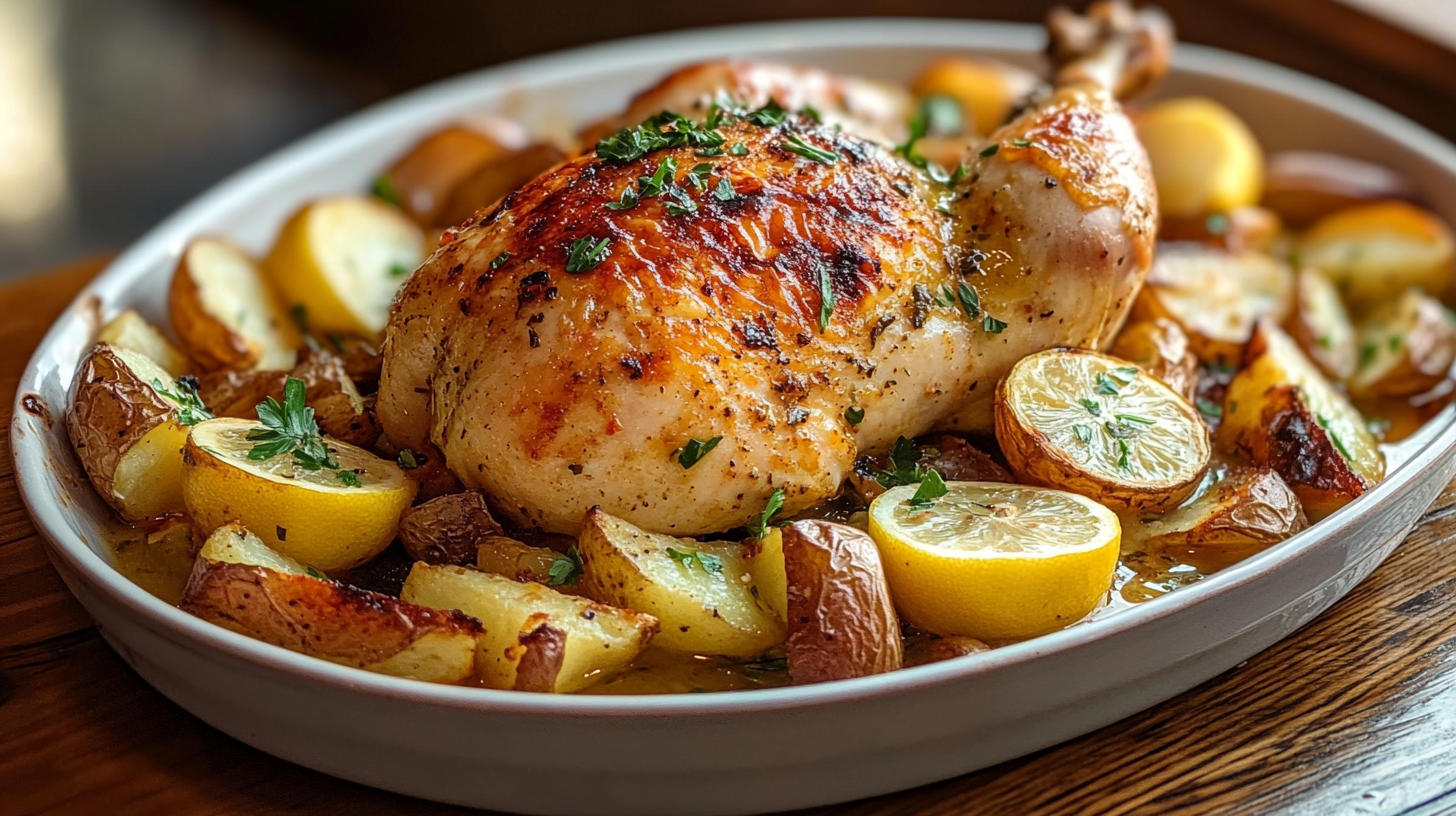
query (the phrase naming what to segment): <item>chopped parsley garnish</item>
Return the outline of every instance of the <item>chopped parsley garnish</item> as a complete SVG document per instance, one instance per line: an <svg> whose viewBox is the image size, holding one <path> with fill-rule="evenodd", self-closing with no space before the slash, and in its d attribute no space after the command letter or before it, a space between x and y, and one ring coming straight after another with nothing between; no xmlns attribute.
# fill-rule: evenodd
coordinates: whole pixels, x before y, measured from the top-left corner
<svg viewBox="0 0 1456 816"><path fill-rule="evenodd" d="M573 543L565 553L557 556L549 568L548 573L549 577L548 586L569 586L577 584L581 579L583 572L583 566L575 543Z"/></svg>
<svg viewBox="0 0 1456 816"><path fill-rule="evenodd" d="M1079 403L1093 416L1101 416L1101 407L1097 402L1089 398L1080 398Z"/></svg>
<svg viewBox="0 0 1456 816"><path fill-rule="evenodd" d="M708 158L720 157L724 155L724 150L720 147L712 147L714 148L709 148L697 150L694 155L699 157Z"/></svg>
<svg viewBox="0 0 1456 816"><path fill-rule="evenodd" d="M836 303L836 297L829 267L820 264L819 271L819 282L821 298L821 308L819 318L819 330L823 335L831 321Z"/></svg>
<svg viewBox="0 0 1456 816"><path fill-rule="evenodd" d="M290 310L290 317L300 333L306 335L310 334L309 323L309 319L307 308L304 304L300 303L292 306Z"/></svg>
<svg viewBox="0 0 1456 816"><path fill-rule="evenodd" d="M608 236L597 241L591 236L586 236L573 242L569 250L565 268L566 272L572 274L581 274L597 266L607 257L610 240Z"/></svg>
<svg viewBox="0 0 1456 816"><path fill-rule="evenodd" d="M1011 143L1014 147L1023 148L1029 147L1034 143L1030 140L1024 139L1014 139Z"/></svg>
<svg viewBox="0 0 1456 816"><path fill-rule="evenodd" d="M1102 395L1113 396L1119 394L1120 388L1126 386L1133 382L1137 375L1138 369L1131 367L1121 367L1105 373L1101 372L1097 373L1095 392Z"/></svg>
<svg viewBox="0 0 1456 816"><path fill-rule="evenodd" d="M402 209L403 205L394 188L388 174L381 174L375 178L370 191L377 197L389 204Z"/></svg>
<svg viewBox="0 0 1456 816"><path fill-rule="evenodd" d="M798 134L790 133L788 137L788 142L781 145L784 150L824 165L834 165L838 160L838 154L831 150L827 150L816 147L804 141Z"/></svg>
<svg viewBox="0 0 1456 816"><path fill-rule="evenodd" d="M322 580L329 580L327 575L311 566L305 565L305 572L310 577Z"/></svg>
<svg viewBox="0 0 1456 816"><path fill-rule="evenodd" d="M685 469L691 468L700 461L703 457L717 446L722 439L722 436L716 436L704 441L693 438L684 445L679 454L678 459L679 464Z"/></svg>
<svg viewBox="0 0 1456 816"><path fill-rule="evenodd" d="M408 276L413 270L409 267L403 264L396 263L391 265L389 269L389 275L392 277L401 277Z"/></svg>
<svg viewBox="0 0 1456 816"><path fill-rule="evenodd" d="M995 155L999 150L999 144L995 143L994 142L981 150L978 154L981 157L990 157Z"/></svg>
<svg viewBox="0 0 1456 816"><path fill-rule="evenodd" d="M495 257L489 264L489 268L493 270L498 269L508 262L512 256L512 253L508 251L504 251Z"/></svg>
<svg viewBox="0 0 1456 816"><path fill-rule="evenodd" d="M736 142L728 151L729 154L736 157L742 157L747 155L748 151L747 147L741 142Z"/></svg>
<svg viewBox="0 0 1456 816"><path fill-rule="evenodd" d="M255 443L246 456L251 461L263 461L291 452L294 463L305 470L315 471L325 468L337 469L341 467L321 438L314 414L314 409L306 405L306 387L303 380L288 376L284 389L284 400L282 405L270 395L255 408L259 419L265 427L252 429L246 436L247 440Z"/></svg>
<svg viewBox="0 0 1456 816"><path fill-rule="evenodd" d="M171 402L177 407L178 422L184 426L190 426L215 417L207 410L199 395L197 381L193 377L185 376L174 381L175 390L169 390L163 386L160 378L153 379L152 386L157 393Z"/></svg>
<svg viewBox="0 0 1456 816"><path fill-rule="evenodd" d="M776 488L771 494L763 511L746 527L750 536L760 540L766 538L775 517L781 512L784 505L785 491L781 488Z"/></svg>
<svg viewBox="0 0 1456 816"><path fill-rule="evenodd" d="M925 98L909 123L910 134L906 142L895 147L895 151L905 157L910 164L926 171L933 181L951 187L966 176L967 169L962 163L952 172L948 172L916 151L915 144L927 134L956 135L962 130L961 114L959 104L949 97L934 95Z"/></svg>
<svg viewBox="0 0 1456 816"><path fill-rule="evenodd" d="M823 124L823 117L819 110L811 105L805 104L801 109L802 114L818 124Z"/></svg>
<svg viewBox="0 0 1456 816"><path fill-rule="evenodd" d="M675 176L678 166L676 160L669 156L661 161L651 176L639 176L637 196L644 198L659 196L663 194L669 186L675 184Z"/></svg>
<svg viewBox="0 0 1456 816"><path fill-rule="evenodd" d="M906 500L906 504L913 508L922 509L930 506L934 500L943 496L949 491L945 483L937 470L929 469L912 498Z"/></svg>
<svg viewBox="0 0 1456 816"><path fill-rule="evenodd" d="M355 488L361 487L362 483L357 472L353 470L339 470L336 474L339 481L348 487Z"/></svg>
<svg viewBox="0 0 1456 816"><path fill-rule="evenodd" d="M786 657L773 657L765 656L758 659L741 664L745 673L751 677L758 677L765 673L776 672L783 672L788 670L788 661Z"/></svg>
<svg viewBox="0 0 1456 816"><path fill-rule="evenodd" d="M1330 428L1328 419L1322 414L1317 416L1317 420L1320 427L1326 431L1332 442L1337 449L1346 460L1353 461L1353 457L1343 443L1339 436L1334 430Z"/></svg>
<svg viewBox="0 0 1456 816"><path fill-rule="evenodd" d="M980 316L980 304L978 292L966 282L962 281L958 284L956 292L958 302L962 311L973 321Z"/></svg>
<svg viewBox="0 0 1456 816"><path fill-rule="evenodd" d="M1199 398L1195 403L1198 411L1205 417L1212 419L1217 419L1222 417L1223 413L1223 408L1218 404L1205 399Z"/></svg>
<svg viewBox="0 0 1456 816"><path fill-rule="evenodd" d="M1360 346L1358 367L1363 368L1367 367L1373 360L1377 352L1378 348L1377 344L1373 341L1367 341Z"/></svg>
<svg viewBox="0 0 1456 816"><path fill-rule="evenodd" d="M924 481L930 469L919 467L921 452L914 442L900 435L889 453L890 468L876 474L876 481L886 489Z"/></svg>
<svg viewBox="0 0 1456 816"><path fill-rule="evenodd" d="M713 191L713 196L720 201L729 201L738 197L729 179L723 176Z"/></svg>
<svg viewBox="0 0 1456 816"><path fill-rule="evenodd" d="M630 209L636 206L639 202L638 193L630 186L624 189L619 200L614 202L607 202L606 207L611 210L618 211Z"/></svg>
<svg viewBox="0 0 1456 816"><path fill-rule="evenodd" d="M681 551L668 546L665 551L669 558L690 570L695 563L706 573L717 573L722 571L723 567L721 558L713 554L700 551Z"/></svg>
<svg viewBox="0 0 1456 816"><path fill-rule="evenodd" d="M1155 420L1144 417L1120 413L1115 413L1114 418L1123 423L1130 423L1146 425L1152 425L1156 424Z"/></svg>
<svg viewBox="0 0 1456 816"><path fill-rule="evenodd" d="M1130 449L1125 439L1118 437L1116 440L1120 454L1118 462L1118 468L1125 470L1130 470L1129 457Z"/></svg>
<svg viewBox="0 0 1456 816"><path fill-rule="evenodd" d="M1078 440L1083 443L1090 443L1093 434L1093 430L1090 426L1083 424L1077 424L1073 426L1074 432Z"/></svg>
<svg viewBox="0 0 1456 816"><path fill-rule="evenodd" d="M990 333L1001 333L1009 324L990 315L985 315L982 322L982 329Z"/></svg>
<svg viewBox="0 0 1456 816"><path fill-rule="evenodd" d="M673 183L666 191L666 195L670 200L666 207L667 214L672 217L678 217L695 211L698 206L685 190Z"/></svg>
<svg viewBox="0 0 1456 816"><path fill-rule="evenodd" d="M865 416L865 409L857 407L852 407L845 410L843 415L847 423L852 426L856 426L862 422Z"/></svg>
<svg viewBox="0 0 1456 816"><path fill-rule="evenodd" d="M700 191L705 191L713 170L713 165L709 163L700 163L691 169L687 175L687 179L690 184Z"/></svg>
<svg viewBox="0 0 1456 816"><path fill-rule="evenodd" d="M396 460L397 464L404 470L412 470L422 466L427 463L428 457L423 454L419 454L407 449L401 449L397 455Z"/></svg>
<svg viewBox="0 0 1456 816"><path fill-rule="evenodd" d="M788 111L781 107L774 99L770 98L762 107L743 116L746 121L761 127L772 127L783 123L788 116Z"/></svg>

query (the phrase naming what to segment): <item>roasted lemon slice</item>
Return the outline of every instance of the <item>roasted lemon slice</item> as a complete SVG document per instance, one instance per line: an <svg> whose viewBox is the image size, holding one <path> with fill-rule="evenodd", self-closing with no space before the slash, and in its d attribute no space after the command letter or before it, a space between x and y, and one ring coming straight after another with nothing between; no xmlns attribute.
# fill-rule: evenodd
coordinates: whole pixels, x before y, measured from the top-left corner
<svg viewBox="0 0 1456 816"><path fill-rule="evenodd" d="M250 420L219 418L194 425L183 452L183 498L194 521L205 533L238 520L277 552L325 571L347 569L369 560L393 540L401 513L412 502L417 486L399 467L360 448L330 439L324 441L340 467L306 468L287 453L260 460L248 459L255 444L247 435L266 426Z"/></svg>
<svg viewBox="0 0 1456 816"><path fill-rule="evenodd" d="M995 411L996 436L1012 469L1020 481L1074 491L1116 509L1137 512L1160 512L1175 506L1194 491L1207 467L1211 453L1210 437L1195 408L1169 387L1123 360L1084 350L1054 349L1023 358L998 386Z"/></svg>
<svg viewBox="0 0 1456 816"><path fill-rule="evenodd" d="M1083 496L1052 489L987 482L949 482L945 494L926 503L913 501L919 485L891 488L871 504L868 529L881 550L893 598L903 616L918 627L940 635L960 635L993 640L1023 639L1063 628L1091 612L1108 591L1117 562L1121 533L1117 516L1107 508Z"/></svg>

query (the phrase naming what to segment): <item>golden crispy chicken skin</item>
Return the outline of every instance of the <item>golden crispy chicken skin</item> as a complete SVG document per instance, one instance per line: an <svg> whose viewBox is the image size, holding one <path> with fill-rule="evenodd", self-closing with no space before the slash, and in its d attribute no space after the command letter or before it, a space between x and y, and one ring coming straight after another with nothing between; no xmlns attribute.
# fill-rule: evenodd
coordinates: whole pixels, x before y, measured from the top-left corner
<svg viewBox="0 0 1456 816"><path fill-rule="evenodd" d="M832 496L860 453L885 451L897 438L936 430L989 429L995 384L1021 357L1054 346L1099 347L1120 327L1150 263L1157 207L1146 155L1113 95L1129 70L1150 71L1148 39L1130 15L1090 16L1076 48L1061 48L1056 90L992 136L986 148L970 155L966 178L947 187L872 141L797 116L768 127L744 121L722 126L724 155L703 157L690 146L658 150L618 165L590 152L527 184L441 246L400 291L387 332L377 413L391 441L402 447L438 446L461 482L489 493L513 522L571 534L592 505L652 531L689 535L731 529L761 512L776 489L784 490L786 515ZM682 195L650 195L672 177ZM628 189L642 193L636 205L622 208Z"/></svg>

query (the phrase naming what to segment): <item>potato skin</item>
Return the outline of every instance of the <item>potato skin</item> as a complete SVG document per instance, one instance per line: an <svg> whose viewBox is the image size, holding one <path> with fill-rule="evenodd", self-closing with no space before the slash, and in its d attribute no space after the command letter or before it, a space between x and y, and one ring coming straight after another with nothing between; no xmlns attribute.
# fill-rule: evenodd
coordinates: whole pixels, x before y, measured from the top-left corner
<svg viewBox="0 0 1456 816"><path fill-rule="evenodd" d="M130 512L116 492L114 479L119 462L143 437L162 424L176 421L176 406L156 392L151 382L142 379L123 358L119 349L108 344L100 344L79 366L71 389L72 403L66 417L67 428L72 445L85 471L102 498L125 518L136 521L141 517Z"/></svg>
<svg viewBox="0 0 1456 816"><path fill-rule="evenodd" d="M566 156L560 149L550 143L535 143L520 150L498 156L478 166L454 187L438 216L438 223L444 225L461 224L471 219L476 212L492 205L501 198L565 160Z"/></svg>
<svg viewBox="0 0 1456 816"><path fill-rule="evenodd" d="M172 328L182 341L187 351L202 369L209 371L221 369L245 370L257 364L261 356L258 349L251 347L244 338L210 315L204 305L199 287L191 276L185 251L172 278L168 294L168 310Z"/></svg>
<svg viewBox="0 0 1456 816"><path fill-rule="evenodd" d="M1176 322L1164 317L1158 317L1133 323L1123 329L1109 352L1114 356L1127 360L1162 382L1178 394L1191 402L1195 398L1198 382L1198 359L1192 350L1189 337Z"/></svg>
<svg viewBox="0 0 1456 816"><path fill-rule="evenodd" d="M256 406L270 397L282 402L286 379L295 378L305 381L308 405L314 408L317 421L323 434L360 447L369 447L379 438L380 430L372 412L368 410L340 358L329 355L317 354L289 371L245 371L223 370L211 372L199 378L199 395L215 416L257 420Z"/></svg>
<svg viewBox="0 0 1456 816"><path fill-rule="evenodd" d="M398 535L406 551L414 558L431 564L474 565L477 560L477 547L483 538L503 535L502 528L490 514L483 496L475 491L439 497L406 509L400 519Z"/></svg>
<svg viewBox="0 0 1456 816"><path fill-rule="evenodd" d="M1411 397L1432 389L1448 376L1456 357L1456 325L1441 302L1413 288L1388 304L1360 329L1359 336L1362 356L1371 358L1346 382L1353 397Z"/></svg>
<svg viewBox="0 0 1456 816"><path fill-rule="evenodd" d="M477 638L483 631L479 621L458 611L431 609L372 592L308 576L293 575L253 564L213 562L198 558L179 607L189 613L230 630L296 652L362 668L388 660L429 634ZM469 674L439 680L445 682L462 680Z"/></svg>
<svg viewBox="0 0 1456 816"><path fill-rule="evenodd" d="M876 544L866 533L845 525L813 519L790 524L781 530L788 583L788 619L786 649L790 676L795 685L853 678L897 670L903 665L903 650L899 620L894 608Z"/></svg>
<svg viewBox="0 0 1456 816"><path fill-rule="evenodd" d="M1145 525L1140 537L1150 546L1165 550L1180 549L1197 553L1201 564L1223 567L1284 540L1309 526L1309 521L1298 497L1277 473L1270 468L1230 467L1218 482L1203 495L1183 507Z"/></svg>

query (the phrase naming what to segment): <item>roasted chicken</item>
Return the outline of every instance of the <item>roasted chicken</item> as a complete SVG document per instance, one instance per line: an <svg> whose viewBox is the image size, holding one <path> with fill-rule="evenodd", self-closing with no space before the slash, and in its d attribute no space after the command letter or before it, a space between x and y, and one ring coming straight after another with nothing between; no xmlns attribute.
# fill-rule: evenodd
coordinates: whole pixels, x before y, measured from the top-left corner
<svg viewBox="0 0 1456 816"><path fill-rule="evenodd" d="M653 90L653 98L696 101L684 112L708 124L658 116L646 128L677 135L666 148L628 129L612 149L585 153L525 185L445 240L400 292L387 331L378 412L390 440L401 448L438 448L462 483L486 491L513 523L570 533L593 505L651 531L690 536L747 524L782 488L785 514L810 506L837 492L859 453L884 451L901 435L990 429L995 384L1021 357L1054 346L1102 347L1120 327L1152 260L1158 206L1147 158L1117 100L1150 84L1166 65L1170 34L1161 18L1102 3L1086 17L1052 17L1053 84L967 158L963 176L939 182L884 142L895 130L859 108L792 114L716 114L701 101L761 94L793 109L776 84L818 74L780 68L698 67Z"/></svg>

